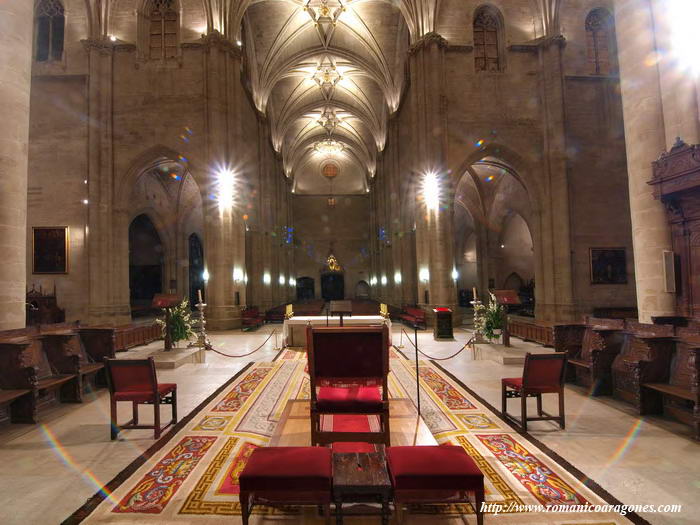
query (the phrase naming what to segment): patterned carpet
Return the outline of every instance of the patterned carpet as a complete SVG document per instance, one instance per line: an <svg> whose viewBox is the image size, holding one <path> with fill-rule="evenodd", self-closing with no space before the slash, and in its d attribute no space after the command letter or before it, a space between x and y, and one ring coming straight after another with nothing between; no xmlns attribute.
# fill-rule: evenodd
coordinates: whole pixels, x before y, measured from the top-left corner
<svg viewBox="0 0 700 525"><path fill-rule="evenodd" d="M286 349L272 362L255 363L160 443L145 462L137 462L109 485L111 495L99 494L69 519L67 523L153 524L176 523L241 523L240 514L238 477L252 451L269 443L289 399L308 399L309 389L305 353ZM517 433L487 406L438 367L428 362L420 362L422 417L437 441L461 446L477 463L486 477L486 502L510 505L559 505L570 509L574 505L616 503L605 499L581 482L558 461L531 440ZM617 513L585 512L538 513L513 511L486 515L487 524L553 524L606 525L631 523ZM389 397L415 399L415 370L413 362L392 350ZM469 505L413 507L409 523L464 523L458 514L464 514L469 524L476 522ZM322 524L323 520L314 508L277 509L257 508L252 524L281 523ZM378 517L362 516L345 519L348 524L378 523Z"/></svg>

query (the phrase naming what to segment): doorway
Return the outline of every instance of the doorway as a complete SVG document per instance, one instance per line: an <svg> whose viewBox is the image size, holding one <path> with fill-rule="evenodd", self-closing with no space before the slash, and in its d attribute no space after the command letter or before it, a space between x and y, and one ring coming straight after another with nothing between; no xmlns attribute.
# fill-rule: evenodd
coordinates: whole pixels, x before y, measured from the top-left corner
<svg viewBox="0 0 700 525"><path fill-rule="evenodd" d="M204 269L203 248L202 243L197 234L193 233L188 237L189 253L189 298L190 306L193 310L199 301L197 291L201 290L203 301L205 301L204 296L205 292L203 275Z"/></svg>
<svg viewBox="0 0 700 525"><path fill-rule="evenodd" d="M343 300L345 296L344 291L344 275L341 273L326 273L321 275L322 298L327 301L336 300Z"/></svg>
<svg viewBox="0 0 700 525"><path fill-rule="evenodd" d="M132 221L129 227L129 273L130 301L132 316L149 315L152 311L151 303L155 294L162 293L163 269L163 246L158 232L150 218L146 214L141 214Z"/></svg>
<svg viewBox="0 0 700 525"><path fill-rule="evenodd" d="M296 280L297 296L297 300L302 301L315 299L315 280L310 277L301 277Z"/></svg>

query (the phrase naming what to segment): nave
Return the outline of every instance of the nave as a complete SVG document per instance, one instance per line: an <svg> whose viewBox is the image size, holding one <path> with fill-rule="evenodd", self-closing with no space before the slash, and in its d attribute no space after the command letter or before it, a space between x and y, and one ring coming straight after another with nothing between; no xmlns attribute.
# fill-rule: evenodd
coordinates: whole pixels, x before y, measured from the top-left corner
<svg viewBox="0 0 700 525"><path fill-rule="evenodd" d="M536 422L529 425L530 435L625 504L682 504L682 513L640 515L651 523L681 524L694 522L692 507L695 496L695 475L700 465L688 427L653 415L639 419L627 404L608 398L590 398L582 387L566 386L567 428L561 431L553 422ZM125 430L115 442L109 440L109 392L100 389L81 405L59 405L46 414L40 426L13 425L0 431L0 461L3 465L3 490L0 496L1 508L16 510L3 516L3 524L57 523L68 517L105 484L114 478L154 444L152 430ZM187 364L173 370L158 370L158 381L178 383L178 406L182 419L253 359L255 364L272 362L278 354L273 337L262 349L248 358L232 359L208 351L205 364ZM501 365L487 357L496 348L482 343L474 355L469 348L451 360L440 362L444 368L491 406L499 407L500 378L521 374L523 365ZM244 354L260 345L277 325L267 325L256 332L217 332L210 335L215 348L225 353ZM419 348L437 358L453 354L470 337L468 330L456 328L454 342L434 341L430 332L419 331ZM149 523L158 523L157 514L115 514L107 521L86 519L85 523ZM541 516L505 515L494 516L486 514L485 523L550 523ZM180 516L176 523L241 523L239 516ZM309 523L294 516L254 516L254 523ZM548 352L552 350L513 338L515 351ZM118 355L133 358L162 347L159 341ZM404 342L403 350L409 358L413 349L401 335L401 325L395 324L392 335L394 343ZM416 514L410 516L410 523L435 523L435 515ZM379 523L377 516L345 519L348 524ZM556 401L544 396L545 410L555 410ZM211 459L207 456L194 474L198 475ZM472 513L464 518L471 524L475 518ZM166 443L159 453L163 453L174 443ZM148 420L149 411L142 407L144 420ZM563 518L551 523L570 523ZM139 481L129 477L127 485ZM677 465L685 465L681 473Z"/></svg>

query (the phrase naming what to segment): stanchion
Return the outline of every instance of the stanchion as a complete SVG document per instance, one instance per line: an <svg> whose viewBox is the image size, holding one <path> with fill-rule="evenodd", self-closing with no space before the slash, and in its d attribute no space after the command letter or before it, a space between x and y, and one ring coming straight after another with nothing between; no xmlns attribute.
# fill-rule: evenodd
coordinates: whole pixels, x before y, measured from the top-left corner
<svg viewBox="0 0 700 525"><path fill-rule="evenodd" d="M417 337L418 327L414 323L414 340L415 354L416 376L417 403L418 416L422 415L421 414L420 393L420 382L418 356L418 341Z"/></svg>

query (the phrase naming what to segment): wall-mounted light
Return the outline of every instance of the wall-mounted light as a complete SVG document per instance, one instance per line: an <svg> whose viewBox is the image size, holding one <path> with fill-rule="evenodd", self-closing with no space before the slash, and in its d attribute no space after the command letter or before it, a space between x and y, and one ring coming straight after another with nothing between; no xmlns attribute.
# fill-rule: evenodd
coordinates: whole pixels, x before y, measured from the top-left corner
<svg viewBox="0 0 700 525"><path fill-rule="evenodd" d="M424 267L420 269L419 274L419 279L422 283L426 283L429 281L430 277L430 273L428 267Z"/></svg>
<svg viewBox="0 0 700 525"><path fill-rule="evenodd" d="M209 279L210 275L207 269L204 269L203 273L202 274L202 278L206 283Z"/></svg>
<svg viewBox="0 0 700 525"><path fill-rule="evenodd" d="M223 168L217 172L217 190L218 194L217 198L220 211L230 210L233 206L234 202L234 193L235 177L233 171L227 168Z"/></svg>
<svg viewBox="0 0 700 525"><path fill-rule="evenodd" d="M437 174L433 172L429 172L425 174L423 181L423 193L425 204L428 209L435 210L439 207L440 195L440 189L439 180Z"/></svg>
<svg viewBox="0 0 700 525"><path fill-rule="evenodd" d="M394 275L394 283L397 284L401 284L402 280L402 276L400 271L396 271Z"/></svg>
<svg viewBox="0 0 700 525"><path fill-rule="evenodd" d="M289 285L292 287L296 287L296 279L292 277L290 277L289 280Z"/></svg>
<svg viewBox="0 0 700 525"><path fill-rule="evenodd" d="M459 277L459 274L456 268L453 268L452 272L451 273L452 279L455 281L457 281Z"/></svg>
<svg viewBox="0 0 700 525"><path fill-rule="evenodd" d="M280 275L278 281L280 285L285 285L286 283L286 279L284 275Z"/></svg>
<svg viewBox="0 0 700 525"><path fill-rule="evenodd" d="M382 275L381 278L381 282L382 286L386 286L388 281L386 275Z"/></svg>
<svg viewBox="0 0 700 525"><path fill-rule="evenodd" d="M370 285L374 286L375 285L377 284L377 278L373 276L373 277L370 278Z"/></svg>
<svg viewBox="0 0 700 525"><path fill-rule="evenodd" d="M111 42L116 42L117 39L116 36L112 35L110 35L109 38Z"/></svg>
<svg viewBox="0 0 700 525"><path fill-rule="evenodd" d="M238 283L244 280L244 273L242 269L238 268L234 268L233 271L233 282Z"/></svg>
<svg viewBox="0 0 700 525"><path fill-rule="evenodd" d="M89 200L87 199L83 199L82 202L83 204L87 205L89 202Z"/></svg>
<svg viewBox="0 0 700 525"><path fill-rule="evenodd" d="M263 280L264 284L268 285L271 284L271 276L269 272L265 272L263 275Z"/></svg>

